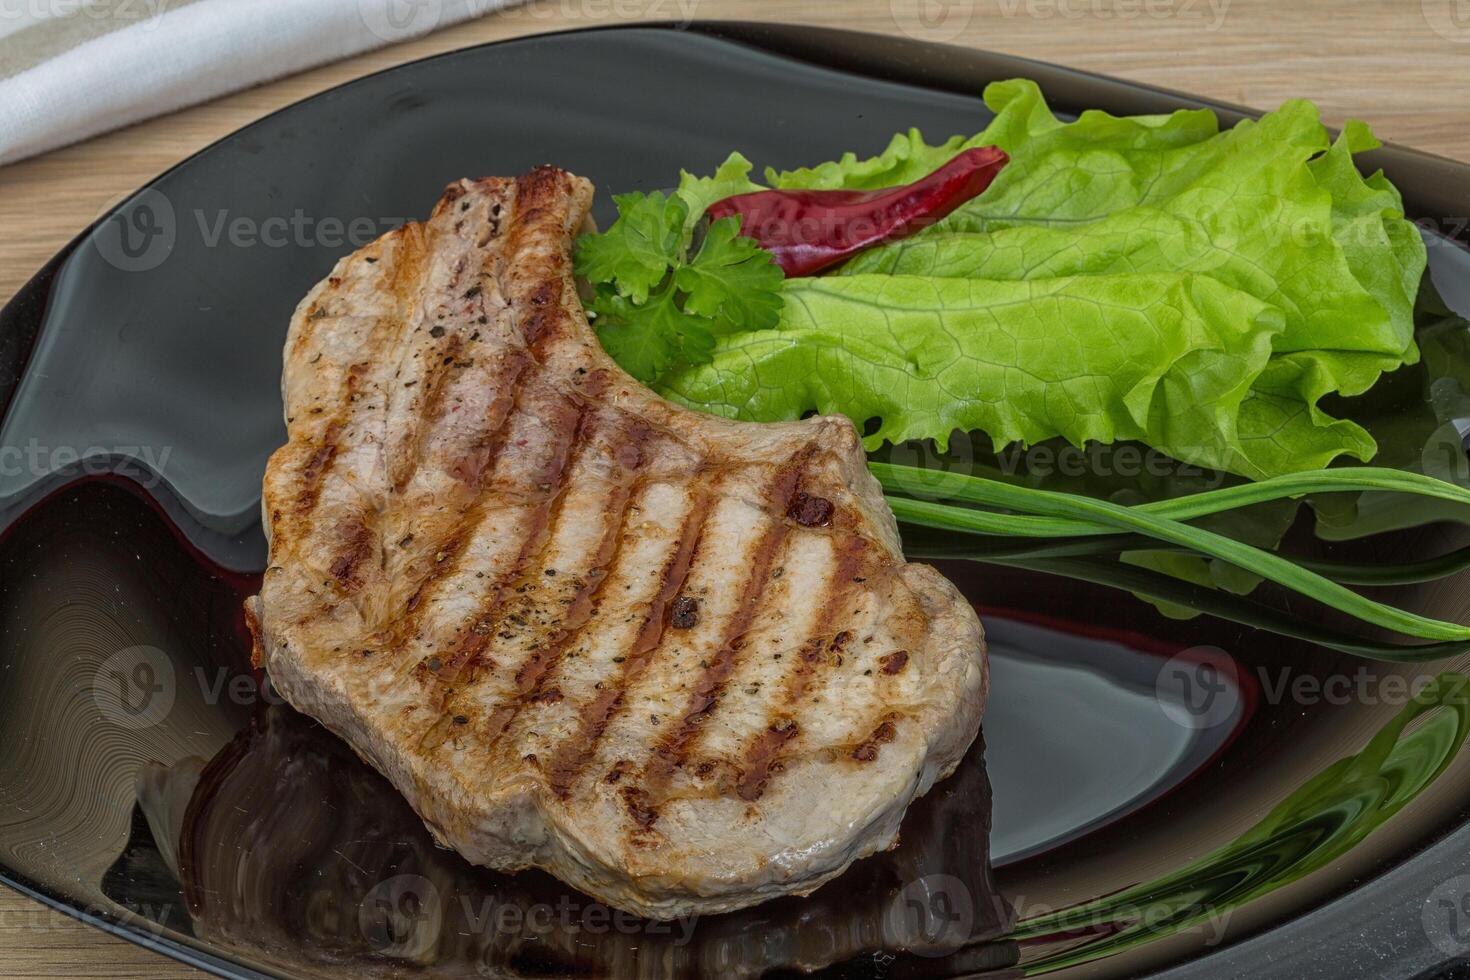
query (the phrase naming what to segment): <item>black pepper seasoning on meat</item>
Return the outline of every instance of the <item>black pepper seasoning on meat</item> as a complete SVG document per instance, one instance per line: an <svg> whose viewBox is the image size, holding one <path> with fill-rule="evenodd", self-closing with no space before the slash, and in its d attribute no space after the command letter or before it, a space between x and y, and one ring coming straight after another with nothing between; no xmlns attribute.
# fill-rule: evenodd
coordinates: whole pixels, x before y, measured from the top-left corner
<svg viewBox="0 0 1470 980"><path fill-rule="evenodd" d="M699 618L699 599L689 596L678 596L672 604L670 625L675 629L690 629L697 625Z"/></svg>
<svg viewBox="0 0 1470 980"><path fill-rule="evenodd" d="M797 490L791 498L787 510L788 517L804 527L824 527L830 524L834 509L833 504L825 498L808 494L804 491Z"/></svg>

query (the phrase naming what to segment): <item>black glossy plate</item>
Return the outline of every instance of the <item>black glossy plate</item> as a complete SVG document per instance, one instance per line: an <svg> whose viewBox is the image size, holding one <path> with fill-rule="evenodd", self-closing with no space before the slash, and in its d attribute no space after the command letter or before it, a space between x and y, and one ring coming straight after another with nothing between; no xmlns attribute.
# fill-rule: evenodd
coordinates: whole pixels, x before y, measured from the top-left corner
<svg viewBox="0 0 1470 980"><path fill-rule="evenodd" d="M1261 976L1414 976L1470 952L1470 844L1462 655L1412 667L1358 659L1333 648L1348 627L1269 591L1249 600L1141 579L1117 562L940 563L981 609L991 639L994 692L983 737L956 775L910 811L899 849L864 862L816 893L694 923L654 924L608 912L544 875L495 876L435 847L404 802L336 740L280 704L249 670L239 599L253 592L265 553L256 510L265 457L284 440L278 389L281 344L293 305L346 252L430 208L447 182L466 175L513 174L548 160L597 182L599 220L610 218L609 192L668 186L680 168L708 172L736 147L761 164L794 166L883 145L894 131L918 125L932 136L979 130L989 116L977 95L987 80L1029 75L1061 111L1163 112L1198 101L1017 59L867 35L767 26L716 24L558 34L462 51L354 82L266 118L168 172L67 248L0 315L0 878L135 941L230 976L758 976L820 970L851 977L952 976L987 971L1128 976L1162 969ZM1470 214L1470 168L1391 147L1375 153L1426 228L1434 286L1451 311L1470 312L1470 254L1450 216ZM1454 552L1467 536L1389 499L1363 500L1358 515L1391 530L1360 540L1294 542L1327 559L1395 563ZM1448 467L1464 465L1444 364L1402 371L1380 412L1381 440L1418 432L1425 417L1454 435ZM1394 590L1393 600L1447 620L1470 619L1464 576ZM1208 615L1173 619L1115 586L1157 590ZM1460 336L1465 321L1428 303L1421 327Z"/></svg>

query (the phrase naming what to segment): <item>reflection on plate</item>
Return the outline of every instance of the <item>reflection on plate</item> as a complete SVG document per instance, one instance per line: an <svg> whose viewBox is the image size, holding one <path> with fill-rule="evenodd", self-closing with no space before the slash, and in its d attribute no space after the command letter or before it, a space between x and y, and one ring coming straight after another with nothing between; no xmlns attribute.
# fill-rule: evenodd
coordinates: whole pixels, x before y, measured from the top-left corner
<svg viewBox="0 0 1470 980"><path fill-rule="evenodd" d="M451 851L438 847L402 797L337 739L287 707L270 707L200 772L190 759L156 774L149 804L189 791L192 797L178 829L180 878L196 935L304 976L393 975L405 962L424 967L427 976L459 976L482 969L486 975L658 977L759 976L770 970L815 970L842 963L869 975L883 961L890 976L912 973L951 975L1013 963L1014 945L988 942L1005 931L1011 914L994 886L986 853L990 802L982 744L977 743L957 775L909 811L897 849L861 863L808 898L785 898L734 914L654 922L609 910L539 871L508 876L472 867Z"/></svg>

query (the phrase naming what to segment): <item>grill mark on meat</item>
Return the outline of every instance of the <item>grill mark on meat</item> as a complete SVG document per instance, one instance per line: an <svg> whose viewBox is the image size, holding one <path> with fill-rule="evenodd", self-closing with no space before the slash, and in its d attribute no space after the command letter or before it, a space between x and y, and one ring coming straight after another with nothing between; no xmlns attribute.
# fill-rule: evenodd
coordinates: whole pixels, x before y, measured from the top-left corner
<svg viewBox="0 0 1470 980"><path fill-rule="evenodd" d="M251 648L250 663L252 668L259 670L266 666L266 652L263 641L263 632L259 617L256 611L256 602L248 599L243 606L245 626L251 637Z"/></svg>
<svg viewBox="0 0 1470 980"><path fill-rule="evenodd" d="M879 755L882 745L892 742L898 732L894 724L899 716L895 713L889 713L871 733L852 750L851 758L859 762L867 763L875 761Z"/></svg>
<svg viewBox="0 0 1470 980"><path fill-rule="evenodd" d="M315 506L319 498L324 477L334 461L339 449L339 441L343 428L341 420L334 420L327 425L322 439L309 458L301 473L302 487L295 500L296 508L301 511L308 511Z"/></svg>
<svg viewBox="0 0 1470 980"><path fill-rule="evenodd" d="M645 832L651 829L659 817L659 812L649 793L639 786L628 785L621 788L619 793L631 818L638 827Z"/></svg>
<svg viewBox="0 0 1470 980"><path fill-rule="evenodd" d="M382 320L373 327L374 350L397 349L409 357L414 351L414 345L408 343L408 336L413 332L424 304L424 296L429 284L429 230L424 226L408 225L399 241L387 288L394 301L395 315L385 319L395 327L391 345L376 343Z"/></svg>
<svg viewBox="0 0 1470 980"><path fill-rule="evenodd" d="M664 636L667 607L683 589L702 542L706 522L713 505L712 488L696 483L691 489L694 499L681 525L678 542L673 553L662 569L659 587L646 612L644 619L615 679L605 684L582 712L578 732L566 742L549 768L548 782L553 794L566 799L586 767L593 759L609 726L626 704L627 693L646 671Z"/></svg>
<svg viewBox="0 0 1470 980"><path fill-rule="evenodd" d="M395 620L395 646L405 637L414 635L425 599L430 598L442 582L458 571L464 550L485 515L490 496L482 493L473 500L440 548L443 558L435 560L405 606L402 616ZM476 488L480 487L497 468L509 437L510 420L518 405L530 359L518 358L514 373L493 402L489 416L489 439L474 477Z"/></svg>
<svg viewBox="0 0 1470 980"><path fill-rule="evenodd" d="M848 639L844 632L833 636L831 632L839 613L845 612L854 589L854 580L865 556L866 542L859 538L836 539L837 565L824 593L819 599L821 611L783 683L781 698L772 708L773 717L767 727L748 741L740 755L742 764L736 790L741 799L752 803L762 796L772 773L779 770L787 757L786 747L799 733L792 716L799 712L801 702L824 667L834 665Z"/></svg>
<svg viewBox="0 0 1470 980"><path fill-rule="evenodd" d="M631 648L630 660L641 659L661 646L665 634L670 604L683 589L699 551L706 522L714 503L712 491L707 486L694 489L696 499L681 528L679 546L671 560L663 568L659 587Z"/></svg>
<svg viewBox="0 0 1470 980"><path fill-rule="evenodd" d="M411 222L402 229L388 287L391 293L399 303L399 322L406 322L408 318L402 312L417 308L416 300L421 294L426 281L425 272L428 258L427 239L428 230L425 226Z"/></svg>
<svg viewBox="0 0 1470 980"><path fill-rule="evenodd" d="M640 481L636 472L643 466L646 444L652 432L639 423L630 429L627 442L619 447L619 453L630 457L628 468L634 476L622 478L611 493L604 511L608 517L588 574L596 576L579 586L568 606L562 626L552 637L517 673L516 680L520 698L515 707L515 714L526 701L536 702L548 694L546 683L557 670L563 658L595 612L602 588L610 577L625 530L630 500Z"/></svg>
<svg viewBox="0 0 1470 980"><path fill-rule="evenodd" d="M473 679L486 664L484 653L496 628L502 623L509 598L530 567L541 559L549 543L565 492L565 476L571 467L574 453L586 448L587 440L580 437L586 420L590 417L586 405L567 401L558 407L550 438L555 448L552 459L536 481L543 489L520 531L522 542L515 563L488 592L455 648L443 662L445 667L440 674L452 690Z"/></svg>
<svg viewBox="0 0 1470 980"><path fill-rule="evenodd" d="M322 438L300 473L302 487L295 501L298 511L305 512L314 508L318 502L325 479L331 470L339 453L340 441L346 429L353 405L357 398L357 389L360 379L367 373L369 366L362 363L354 363L347 368L339 401L341 407L324 429Z"/></svg>
<svg viewBox="0 0 1470 980"><path fill-rule="evenodd" d="M561 250L551 249L537 256L534 265L535 276L528 277L529 295L522 289L515 289L512 305L516 310L519 329L527 346L538 356L556 339L563 335L570 320L564 302L564 256ZM515 180L516 208L507 251L514 253L522 248L527 234L538 234L548 213L558 206L564 192L565 175L554 167L540 166Z"/></svg>
<svg viewBox="0 0 1470 980"><path fill-rule="evenodd" d="M395 474L394 491L402 492L424 461L423 457L425 434L443 421L445 392L451 385L453 375L459 370L456 363L464 343L457 333L449 336L443 345L431 345L421 352L423 357L430 362L420 382L422 403L419 411L415 413L413 429L402 445L399 459L409 464L403 467Z"/></svg>
<svg viewBox="0 0 1470 980"><path fill-rule="evenodd" d="M436 677L440 683L440 700L437 721L421 736L420 745L426 749L434 749L455 733L446 720L452 719L456 726L468 725L472 702L464 697L464 689L473 685L485 671L496 666L486 654L492 636L501 630L515 605L510 598L524 587L529 569L543 561L565 497L564 475L572 469L575 457L589 444L582 429L590 415L587 405L572 405L573 433L563 433L558 425L555 444L559 449L541 475L547 488L522 528L523 542L515 563L490 591L448 658L430 657L439 664L438 669L415 670L419 678ZM504 732L516 708L502 705L489 712L483 727L492 740ZM465 704L462 710L450 711L456 700ZM568 412L561 412L557 418L566 419Z"/></svg>
<svg viewBox="0 0 1470 980"><path fill-rule="evenodd" d="M654 747L645 769L645 781L656 796L665 791L674 771L685 764L690 744L702 726L717 707L726 685L735 671L748 629L755 619L770 580L774 559L790 531L790 525L777 516L762 534L747 561L749 572L744 579L740 596L715 655L707 660L678 724ZM815 452L809 447L781 468L766 495L771 509L778 515L784 512L806 466ZM651 818L645 825L646 813L638 819L641 826L650 827L658 818L657 803L650 805Z"/></svg>
<svg viewBox="0 0 1470 980"><path fill-rule="evenodd" d="M463 181L455 181L446 186L434 211L435 217L466 194L468 190Z"/></svg>
<svg viewBox="0 0 1470 980"><path fill-rule="evenodd" d="M776 765L777 758L784 746L798 735L799 728L795 720L782 718L773 721L750 741L742 754L743 762L735 789L738 796L746 802L754 802L762 796L771 773Z"/></svg>
<svg viewBox="0 0 1470 980"><path fill-rule="evenodd" d="M561 284L554 280L547 280L540 285L527 301L530 307L529 315L522 320L522 330L527 343L533 351L540 351L548 337L554 337L560 323L566 316L566 312L559 302L561 298Z"/></svg>
<svg viewBox="0 0 1470 980"><path fill-rule="evenodd" d="M488 741L493 743L505 735L525 707L532 704L553 704L563 700L563 693L550 683L565 655L595 613L603 585L607 582L616 563L625 529L631 496L641 479L636 470L643 465L643 443L649 435L647 428L638 424L630 438L634 441L618 446L615 451L630 475L621 480L608 499L604 512L608 517L588 575L577 588L560 627L541 645L534 647L514 676L516 690L509 703L493 710L484 727ZM558 519L553 519L550 526L555 527ZM579 445L579 456L586 444Z"/></svg>
<svg viewBox="0 0 1470 980"><path fill-rule="evenodd" d="M359 517L355 516L341 522L337 530L337 537L344 542L344 548L329 566L329 572L340 588L346 591L356 591L362 587L364 580L357 574L362 563L377 553L378 535Z"/></svg>
<svg viewBox="0 0 1470 980"><path fill-rule="evenodd" d="M548 165L541 165L515 179L516 197L516 210L515 221L518 228L536 227L558 199L564 182L564 173Z"/></svg>
<svg viewBox="0 0 1470 980"><path fill-rule="evenodd" d="M507 387L511 390L498 398L490 414L492 418L499 417L499 423L482 430L483 434L470 446L466 454L457 458L449 472L472 492L477 493L481 489L483 477L491 472L505 446L510 415L531 360L524 352L516 350L506 358L508 373Z"/></svg>
<svg viewBox="0 0 1470 980"><path fill-rule="evenodd" d="M768 581L774 555L789 532L783 523L774 523L763 533L750 560L751 573L745 580L741 595L716 654L707 660L678 724L655 748L648 769L649 783L661 788L671 778L673 771L683 765L689 745L699 728L717 706L725 685L732 674L747 631L755 616L760 595Z"/></svg>

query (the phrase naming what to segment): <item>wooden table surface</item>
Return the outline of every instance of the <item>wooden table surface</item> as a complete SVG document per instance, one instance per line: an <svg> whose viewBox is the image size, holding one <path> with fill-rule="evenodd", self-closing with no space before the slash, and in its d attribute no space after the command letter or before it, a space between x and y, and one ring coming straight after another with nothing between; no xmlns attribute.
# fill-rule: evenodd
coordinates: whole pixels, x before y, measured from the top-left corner
<svg viewBox="0 0 1470 980"><path fill-rule="evenodd" d="M736 18L797 22L896 33L1032 57L1260 108L1271 108L1290 97L1311 97L1334 125L1349 117L1366 118L1383 138L1470 162L1470 24L1452 17L1452 0L926 0L531 0L523 9L501 12L413 41L315 70L0 169L0 296L7 299L57 250L112 202L203 146L281 106L372 71L472 44L617 20ZM0 888L0 977L193 977L203 975L95 931Z"/></svg>

